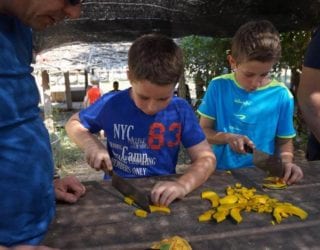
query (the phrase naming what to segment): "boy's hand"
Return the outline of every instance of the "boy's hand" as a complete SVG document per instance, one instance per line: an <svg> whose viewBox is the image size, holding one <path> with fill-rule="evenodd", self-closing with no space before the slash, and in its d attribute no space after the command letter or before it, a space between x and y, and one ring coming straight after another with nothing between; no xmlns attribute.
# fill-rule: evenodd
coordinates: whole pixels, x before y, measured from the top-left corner
<svg viewBox="0 0 320 250"><path fill-rule="evenodd" d="M98 171L101 170L107 171L111 171L112 169L112 165L109 153L108 152L105 148L103 144L99 145L89 146L85 149L85 155L87 163L93 168Z"/></svg>
<svg viewBox="0 0 320 250"><path fill-rule="evenodd" d="M243 154L247 153L244 145L246 145L251 148L254 149L255 147L254 143L248 137L244 135L234 134L230 134L229 139L228 137L227 142L232 150L238 153L242 153Z"/></svg>
<svg viewBox="0 0 320 250"><path fill-rule="evenodd" d="M186 191L184 187L184 186L177 182L173 181L161 181L157 183L156 183L151 192L151 200L154 204L162 206L167 206L177 198L181 199L186 195Z"/></svg>
<svg viewBox="0 0 320 250"><path fill-rule="evenodd" d="M286 162L288 163L283 163L284 172L284 176L283 179L286 183L286 184L290 185L302 179L303 177L303 173L300 167L296 165L297 164L290 162Z"/></svg>

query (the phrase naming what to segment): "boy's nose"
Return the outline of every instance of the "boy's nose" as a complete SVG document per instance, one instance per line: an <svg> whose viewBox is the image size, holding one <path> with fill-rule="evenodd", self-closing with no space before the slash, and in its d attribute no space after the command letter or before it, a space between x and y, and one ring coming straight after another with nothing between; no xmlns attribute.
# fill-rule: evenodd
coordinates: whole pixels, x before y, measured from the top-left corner
<svg viewBox="0 0 320 250"><path fill-rule="evenodd" d="M254 78L252 82L252 87L253 87L257 88L261 86L263 81L264 77L259 76L255 78Z"/></svg>
<svg viewBox="0 0 320 250"><path fill-rule="evenodd" d="M150 115L152 115L158 112L158 105L154 102L149 102L147 106L146 113Z"/></svg>

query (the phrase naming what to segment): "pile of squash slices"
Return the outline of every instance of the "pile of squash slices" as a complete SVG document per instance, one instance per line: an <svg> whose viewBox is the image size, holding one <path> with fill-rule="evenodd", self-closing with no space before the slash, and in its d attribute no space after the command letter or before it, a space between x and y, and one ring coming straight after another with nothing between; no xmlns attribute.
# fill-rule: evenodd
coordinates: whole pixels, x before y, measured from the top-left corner
<svg viewBox="0 0 320 250"><path fill-rule="evenodd" d="M256 189L243 187L239 182L234 187L228 186L226 189L226 194L224 197L220 197L215 191L208 190L201 193L201 198L204 199L209 200L212 208L206 211L198 217L198 222L204 222L214 220L218 223L223 222L229 215L236 223L241 223L243 219L241 212L271 213L276 221L271 221L272 224L279 223L285 218L294 215L303 220L307 218L308 213L302 209L290 203L285 202L281 202L274 198L272 198L266 194L256 194Z"/></svg>
<svg viewBox="0 0 320 250"><path fill-rule="evenodd" d="M215 221L219 223L230 217L237 223L241 223L243 221L242 212L246 212L269 213L273 215L274 220L271 221L272 224L281 223L282 220L290 216L294 215L304 220L308 217L308 213L299 207L287 202L282 202L265 194L257 194L255 188L248 188L243 186L239 183L236 183L233 187L229 186L226 189L226 195L221 197L215 192L211 190L206 190L201 193L201 199L210 201L212 207L197 217L199 222ZM280 180L272 177L274 179L266 178L266 182L270 187L272 189L281 189L286 188L286 184ZM151 214L156 212L169 215L171 211L169 207L150 205ZM145 218L148 216L148 212L142 209L135 209L134 214L138 217ZM129 205L136 206L132 198L125 197L124 201Z"/></svg>

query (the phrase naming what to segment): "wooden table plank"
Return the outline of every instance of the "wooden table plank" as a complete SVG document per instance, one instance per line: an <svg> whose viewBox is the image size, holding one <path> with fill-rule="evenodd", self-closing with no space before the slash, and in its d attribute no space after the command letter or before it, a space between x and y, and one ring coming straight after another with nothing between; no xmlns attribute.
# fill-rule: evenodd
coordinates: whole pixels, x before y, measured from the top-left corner
<svg viewBox="0 0 320 250"><path fill-rule="evenodd" d="M124 203L122 195L112 188L109 182L86 182L87 194L75 205L58 204L56 219L52 224L44 242L45 245L66 249L146 249L151 246L152 242L158 241L164 238L179 235L186 238L195 250L218 249L307 249L320 247L320 243L317 239L320 231L320 216L319 211L320 197L318 193L320 185L320 161L311 164L303 163L305 177L299 184L291 186L284 190L266 190L267 194L284 202L290 202L306 210L309 214L308 220L302 221L295 216L285 219L281 224L275 225L270 224L273 219L271 214L246 213L242 212L243 222L237 225L229 219L218 224L214 222L204 223L199 223L197 219L200 214L210 208L209 202L200 199L201 192L208 189L214 190L221 195L224 195L225 188L238 182L230 173L217 171L205 184L193 192L181 201L174 202L170 206L172 213L168 215L154 213L145 218L139 218L133 215L135 208ZM129 180L134 184L148 192L157 180L176 178L171 176ZM250 168L241 170L246 174L257 184L261 184L264 174L258 168Z"/></svg>

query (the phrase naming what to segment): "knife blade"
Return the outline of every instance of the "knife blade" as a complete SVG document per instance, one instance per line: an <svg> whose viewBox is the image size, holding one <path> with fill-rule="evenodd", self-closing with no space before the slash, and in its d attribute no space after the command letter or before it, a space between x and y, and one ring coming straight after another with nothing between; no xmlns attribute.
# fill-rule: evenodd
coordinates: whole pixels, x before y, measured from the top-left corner
<svg viewBox="0 0 320 250"><path fill-rule="evenodd" d="M265 193L265 190L258 184L257 184L252 180L245 174L241 172L241 169L233 169L235 170L231 170L232 175L244 186L248 188L254 188L259 191L263 193Z"/></svg>
<svg viewBox="0 0 320 250"><path fill-rule="evenodd" d="M133 185L128 181L118 175L113 171L108 169L105 162L103 160L102 162L102 168L104 172L110 176L111 176L112 180L112 186L125 196L130 198L134 200L135 204L142 208L144 210L150 213L150 209L149 204L150 206L150 200L148 196L142 191L140 189Z"/></svg>
<svg viewBox="0 0 320 250"><path fill-rule="evenodd" d="M282 164L281 159L272 155L270 155L262 151L255 149L254 148L253 157L253 161L254 165L268 173L268 174L272 176L276 176L282 178L284 173L283 167Z"/></svg>
<svg viewBox="0 0 320 250"><path fill-rule="evenodd" d="M246 145L245 146L245 151L248 153L252 153L253 155L253 164L260 169L272 176L276 176L282 178L283 176L283 169L281 159L257 149L253 149Z"/></svg>
<svg viewBox="0 0 320 250"><path fill-rule="evenodd" d="M149 208L150 202L149 197L145 193L135 186L133 185L128 181L118 175L114 172L112 174L112 186L125 196L132 198L136 204L144 210L150 213L150 206Z"/></svg>

